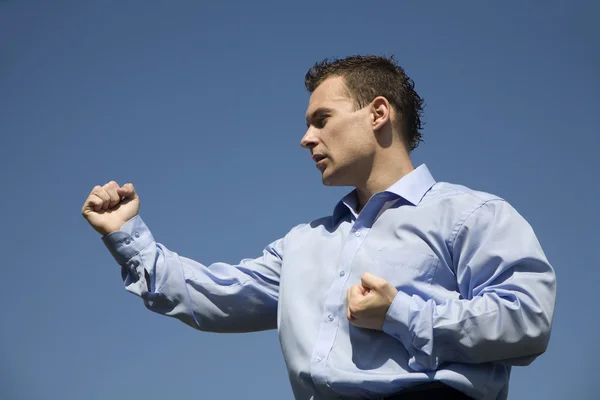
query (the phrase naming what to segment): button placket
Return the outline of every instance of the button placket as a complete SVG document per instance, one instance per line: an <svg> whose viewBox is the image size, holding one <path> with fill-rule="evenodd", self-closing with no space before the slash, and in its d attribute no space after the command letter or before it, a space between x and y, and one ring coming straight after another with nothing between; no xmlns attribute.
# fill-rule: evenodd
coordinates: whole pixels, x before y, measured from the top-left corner
<svg viewBox="0 0 600 400"><path fill-rule="evenodd" d="M328 377L326 371L329 357L332 351L338 331L345 316L345 305L340 304L340 298L345 298L344 290L352 274L352 264L356 255L369 234L375 216L382 206L382 202L378 197L375 202L371 202L357 217L345 233L345 238L337 270L338 275L340 279L334 279L325 299L323 320L320 324L312 354L310 370L310 374L315 384L326 385ZM335 318L336 314L340 318Z"/></svg>
<svg viewBox="0 0 600 400"><path fill-rule="evenodd" d="M356 252L360 246L361 239L355 238L352 231L348 232L349 237L344 246L343 252L339 265L338 276L343 279L334 279L325 300L323 321L320 327L313 353L312 364L310 373L315 383L322 384L326 384L326 360L332 349L339 326L340 318L335 317L340 311L339 297L344 297L344 289L346 282L350 275L347 272Z"/></svg>
<svg viewBox="0 0 600 400"><path fill-rule="evenodd" d="M314 349L310 372L311 376L316 383L321 384L326 384L327 379L326 372L326 362L324 362L331 352L335 339L341 317L336 319L334 316L341 312L339 300L340 296L345 297L343 292L346 284L351 275L351 265L358 251L368 235L371 224L364 222L372 219L372 212L367 212L357 218L347 234L346 242L343 247L341 259L339 263L338 272L340 279L334 281L327 295L324 308L325 316L318 333Z"/></svg>

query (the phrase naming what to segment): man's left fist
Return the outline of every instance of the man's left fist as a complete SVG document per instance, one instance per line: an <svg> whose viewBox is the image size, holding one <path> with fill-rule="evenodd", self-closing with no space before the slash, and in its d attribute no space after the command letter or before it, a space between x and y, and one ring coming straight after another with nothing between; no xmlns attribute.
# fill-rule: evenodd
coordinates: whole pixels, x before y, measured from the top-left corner
<svg viewBox="0 0 600 400"><path fill-rule="evenodd" d="M398 291L393 285L384 279L367 272L362 275L360 284L353 285L347 292L347 316L349 320L353 325L358 327L376 330L382 330L385 317L390 306Z"/></svg>

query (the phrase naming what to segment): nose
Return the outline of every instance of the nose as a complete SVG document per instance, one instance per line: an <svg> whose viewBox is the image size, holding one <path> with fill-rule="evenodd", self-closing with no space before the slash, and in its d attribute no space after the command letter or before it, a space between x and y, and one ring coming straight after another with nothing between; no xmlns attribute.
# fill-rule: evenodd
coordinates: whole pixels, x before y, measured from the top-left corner
<svg viewBox="0 0 600 400"><path fill-rule="evenodd" d="M302 147L307 149L311 149L317 146L318 142L318 141L311 126L307 130L300 143Z"/></svg>

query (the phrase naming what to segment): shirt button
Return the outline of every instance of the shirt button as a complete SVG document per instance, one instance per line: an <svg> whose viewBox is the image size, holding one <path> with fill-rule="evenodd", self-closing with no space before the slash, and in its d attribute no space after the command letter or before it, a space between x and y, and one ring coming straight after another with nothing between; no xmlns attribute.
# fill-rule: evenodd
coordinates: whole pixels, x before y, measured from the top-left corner
<svg viewBox="0 0 600 400"><path fill-rule="evenodd" d="M358 237L360 237L361 234L358 230L356 233L355 231L355 236Z"/></svg>
<svg viewBox="0 0 600 400"><path fill-rule="evenodd" d="M137 238L141 237L140 236L139 232L135 232L135 237Z"/></svg>
<svg viewBox="0 0 600 400"><path fill-rule="evenodd" d="M316 357L316 362L319 363L323 360L322 359L321 357Z"/></svg>
<svg viewBox="0 0 600 400"><path fill-rule="evenodd" d="M131 242L132 241L128 238L127 238L124 243L127 245L129 245Z"/></svg>
<svg viewBox="0 0 600 400"><path fill-rule="evenodd" d="M331 323L334 319L333 315L329 314L331 315L328 315L328 319Z"/></svg>
<svg viewBox="0 0 600 400"><path fill-rule="evenodd" d="M342 277L346 274L345 273L344 271L340 271L339 274L340 277Z"/></svg>

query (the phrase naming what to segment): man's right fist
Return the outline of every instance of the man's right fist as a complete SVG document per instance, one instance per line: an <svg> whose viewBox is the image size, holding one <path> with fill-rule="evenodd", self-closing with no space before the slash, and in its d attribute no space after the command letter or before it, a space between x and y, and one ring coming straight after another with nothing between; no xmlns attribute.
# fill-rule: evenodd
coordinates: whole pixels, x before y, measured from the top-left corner
<svg viewBox="0 0 600 400"><path fill-rule="evenodd" d="M102 186L95 186L86 200L82 208L82 215L95 230L103 235L111 233L120 229L124 223L138 214L140 205L140 201L134 187L131 183L126 184L120 187L114 180Z"/></svg>

